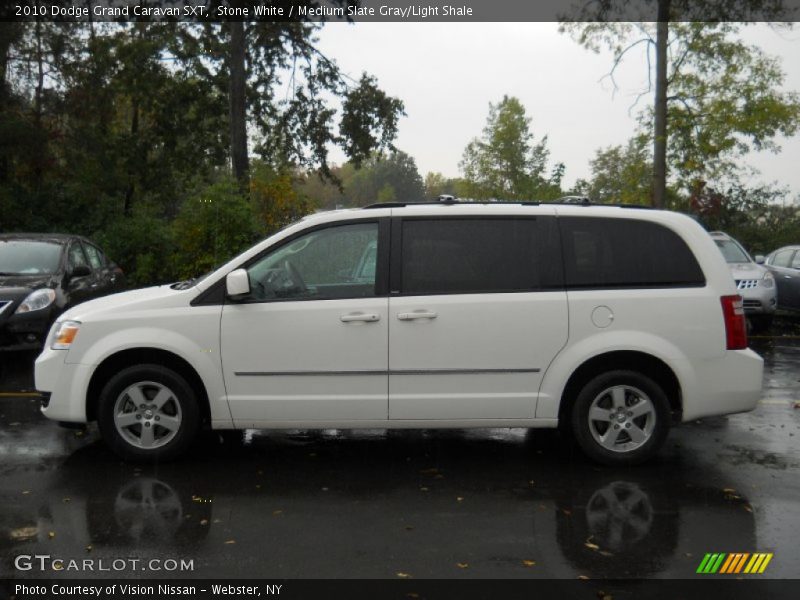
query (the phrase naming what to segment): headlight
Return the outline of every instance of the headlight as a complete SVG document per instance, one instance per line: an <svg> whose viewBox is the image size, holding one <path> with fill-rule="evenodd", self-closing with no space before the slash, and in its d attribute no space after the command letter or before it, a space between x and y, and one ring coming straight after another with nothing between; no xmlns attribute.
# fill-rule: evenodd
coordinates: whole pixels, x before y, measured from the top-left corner
<svg viewBox="0 0 800 600"><path fill-rule="evenodd" d="M57 323L51 346L52 350L68 350L75 338L79 330L81 323L77 321L62 321L64 322Z"/></svg>
<svg viewBox="0 0 800 600"><path fill-rule="evenodd" d="M770 288L774 287L775 283L773 274L769 271L767 271L764 276L761 282L761 285L766 288Z"/></svg>
<svg viewBox="0 0 800 600"><path fill-rule="evenodd" d="M40 289L34 291L28 295L15 311L15 314L21 314L35 311L43 309L49 306L54 302L56 295L54 290L50 289Z"/></svg>

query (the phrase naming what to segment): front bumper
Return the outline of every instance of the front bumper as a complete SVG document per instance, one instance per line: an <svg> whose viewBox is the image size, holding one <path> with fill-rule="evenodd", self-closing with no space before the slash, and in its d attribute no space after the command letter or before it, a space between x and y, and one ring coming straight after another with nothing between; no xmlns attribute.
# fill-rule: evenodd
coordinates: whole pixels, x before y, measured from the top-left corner
<svg viewBox="0 0 800 600"><path fill-rule="evenodd" d="M86 404L86 397L90 380L94 367L90 365L75 364L64 362L69 351L46 348L39 356L35 363L35 388L48 396L48 402L42 404L41 411L47 418L57 421L73 423L87 423Z"/></svg>
<svg viewBox="0 0 800 600"><path fill-rule="evenodd" d="M741 295L743 299L743 306L746 315L770 315L774 313L777 307L777 289L774 285L772 288L766 288L761 285L761 280L754 280L758 282L755 287L745 288L742 287L743 282L740 282L737 287L737 293Z"/></svg>
<svg viewBox="0 0 800 600"><path fill-rule="evenodd" d="M54 316L50 309L43 310L25 314L0 315L0 352L5 351L40 350L44 344Z"/></svg>

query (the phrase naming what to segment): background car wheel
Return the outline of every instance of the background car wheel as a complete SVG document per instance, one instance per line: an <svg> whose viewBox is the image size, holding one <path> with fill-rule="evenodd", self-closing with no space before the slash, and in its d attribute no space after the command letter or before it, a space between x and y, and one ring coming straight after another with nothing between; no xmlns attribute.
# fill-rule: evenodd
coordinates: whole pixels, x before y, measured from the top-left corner
<svg viewBox="0 0 800 600"><path fill-rule="evenodd" d="M103 437L113 451L126 460L139 461L162 461L175 458L187 449L199 429L200 419L195 393L183 377L172 370L156 365L137 365L123 370L109 380L101 391L98 418L98 426Z"/></svg>
<svg viewBox="0 0 800 600"><path fill-rule="evenodd" d="M593 460L608 465L629 465L641 463L652 457L663 443L668 432L670 420L669 403L661 387L646 375L632 371L618 370L599 375L590 380L578 393L572 412L572 429L576 440L584 452Z"/></svg>

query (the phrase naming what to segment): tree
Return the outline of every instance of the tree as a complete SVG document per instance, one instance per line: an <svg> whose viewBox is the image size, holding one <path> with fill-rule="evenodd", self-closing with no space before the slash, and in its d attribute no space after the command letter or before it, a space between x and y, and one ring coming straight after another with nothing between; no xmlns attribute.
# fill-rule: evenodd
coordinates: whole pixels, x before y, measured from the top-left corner
<svg viewBox="0 0 800 600"><path fill-rule="evenodd" d="M580 190L594 201L605 203L648 204L651 190L652 156L648 150L648 139L644 136L637 136L630 140L626 146L614 146L598 150L594 158L589 162L593 178Z"/></svg>
<svg viewBox="0 0 800 600"><path fill-rule="evenodd" d="M258 156L278 169L290 165L319 169L324 177L331 177L327 154L331 145L339 146L354 163L360 163L373 152L392 149L392 141L396 136L399 117L403 114L403 101L389 96L379 88L374 77L364 74L357 80L342 72L334 60L322 54L316 46L315 32L324 24L300 20L289 22L242 22L214 23L180 28L180 38L170 48L184 69L199 73L213 81L228 98L230 122L230 151L234 175L245 190L249 166L249 148L253 148ZM248 130L257 133L255 144L248 142ZM321 3L316 0L309 0L306 5L317 8ZM333 0L333 4L350 4L350 0ZM341 112L333 106L338 100L342 106Z"/></svg>
<svg viewBox="0 0 800 600"><path fill-rule="evenodd" d="M425 195L423 182L413 158L402 151L397 151L387 156L378 155L365 162L361 169L354 171L352 176L344 185L344 194L348 204L352 206L361 206L378 202L402 201L407 202L422 201Z"/></svg>
<svg viewBox="0 0 800 600"><path fill-rule="evenodd" d="M466 195L476 199L501 199L508 200L529 199L560 194L560 180L563 173L563 165L557 165L550 177L546 174L549 155L546 135L537 143L530 129L530 122L521 103L517 98L505 96L498 104L490 104L488 118L481 137L473 139L465 149L460 166L466 181Z"/></svg>
<svg viewBox="0 0 800 600"><path fill-rule="evenodd" d="M653 143L653 206L664 207L669 163L685 188L689 189L692 180L714 176L730 170L733 161L752 148L776 148L771 141L779 134L792 134L797 128L799 101L796 94L780 92L783 74L778 64L759 49L734 38L744 24L727 22L673 22L678 19L685 21L708 21L708 14L719 15L721 21L742 20L762 20L766 17L781 17L785 11L780 1L739 3L713 0L700 6L687 0L656 0L656 24L620 22L564 23L561 30L569 31L579 43L596 52L606 46L613 54L613 63L609 76L616 90L615 72L625 58L636 48L644 48L649 84L637 99L655 91L653 108L641 115L641 122ZM626 3L603 2L601 11L592 20L613 18L614 13L627 11ZM592 14L583 13L582 18L591 19Z"/></svg>

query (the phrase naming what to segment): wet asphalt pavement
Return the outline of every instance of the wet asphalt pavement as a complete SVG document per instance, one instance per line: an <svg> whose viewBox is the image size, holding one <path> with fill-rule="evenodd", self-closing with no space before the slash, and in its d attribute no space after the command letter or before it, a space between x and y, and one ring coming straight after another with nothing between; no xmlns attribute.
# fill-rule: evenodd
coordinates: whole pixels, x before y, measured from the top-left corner
<svg viewBox="0 0 800 600"><path fill-rule="evenodd" d="M62 429L40 416L36 397L8 393L32 388L27 356L13 360L1 355L0 404L0 577L105 577L434 578L692 578L706 552L771 552L775 554L762 578L800 577L800 411L800 338L754 338L751 344L766 360L763 399L753 413L699 421L673 429L659 459L642 467L619 469L599 467L589 462L554 432L518 430L247 432L239 442L204 436L191 458L162 466L138 467L122 463L104 447L92 427L85 433ZM45 554L65 559L192 559L193 571L179 573L127 569L120 572L15 571L13 561L19 554Z"/></svg>

